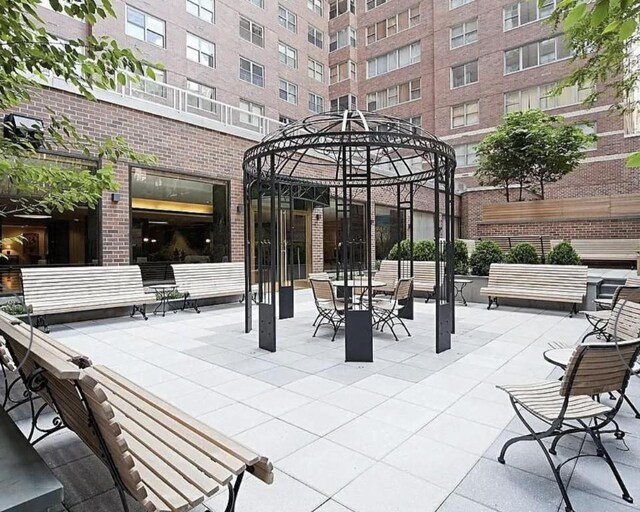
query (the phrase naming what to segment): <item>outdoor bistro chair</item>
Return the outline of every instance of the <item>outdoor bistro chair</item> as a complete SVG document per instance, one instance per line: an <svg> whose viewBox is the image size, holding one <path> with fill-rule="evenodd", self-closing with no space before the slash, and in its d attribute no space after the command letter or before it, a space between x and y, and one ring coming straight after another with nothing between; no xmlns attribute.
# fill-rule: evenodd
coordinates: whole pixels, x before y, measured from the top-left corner
<svg viewBox="0 0 640 512"><path fill-rule="evenodd" d="M640 286L633 286L626 285L617 287L614 293L611 304L611 309L603 309L595 311L581 311L593 327L593 330L584 337L595 335L599 338L605 333L605 330L612 316L612 310L619 301L627 301L640 303Z"/></svg>
<svg viewBox="0 0 640 512"><path fill-rule="evenodd" d="M559 470L569 461L593 454L579 454L568 459L556 466L550 454L556 455L556 446L562 437L569 434L586 433L594 442L597 456L603 458L610 468L622 491L622 498L629 503L633 501L615 465L600 438L601 430L613 421L623 402L623 397L631 375L631 369L637 360L640 349L640 338L616 343L587 343L577 346L572 354L563 379L522 385L497 386L508 394L516 414L530 433L510 439L504 445L498 458L499 463L505 464L505 453L510 446L521 441L536 441L542 450L550 466L561 492L567 512L574 512ZM549 426L546 430L538 432L524 417L522 410L526 411ZM613 405L598 402L595 396L616 391L620 395ZM554 438L550 448L541 441L547 438Z"/></svg>
<svg viewBox="0 0 640 512"><path fill-rule="evenodd" d="M310 284L313 292L315 303L318 313L319 320L313 335L314 338L322 325L331 325L334 331L332 341L335 341L336 334L344 319L345 303L336 299L333 284L329 279L309 279Z"/></svg>
<svg viewBox="0 0 640 512"><path fill-rule="evenodd" d="M389 327L396 341L399 340L394 330L394 326L400 324L405 330L408 336L412 336L399 314L404 307L405 301L410 298L412 292L413 282L413 278L402 278L397 281L393 294L389 299L375 300L371 303L374 317L374 328L379 329L383 333L385 325Z"/></svg>
<svg viewBox="0 0 640 512"><path fill-rule="evenodd" d="M314 280L329 280L331 279L328 273L326 272L318 272L316 273L309 273L307 278L309 281ZM320 314L318 314L315 319L312 325L313 326L315 327L318 321L322 318Z"/></svg>

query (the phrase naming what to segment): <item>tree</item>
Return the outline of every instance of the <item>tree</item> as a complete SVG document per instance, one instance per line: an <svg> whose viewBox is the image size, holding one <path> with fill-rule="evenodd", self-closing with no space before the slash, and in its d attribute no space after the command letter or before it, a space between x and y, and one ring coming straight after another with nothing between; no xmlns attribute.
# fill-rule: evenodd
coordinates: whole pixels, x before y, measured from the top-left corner
<svg viewBox="0 0 640 512"><path fill-rule="evenodd" d="M9 184L19 199L0 214L6 215L20 211L66 211L82 204L95 207L104 190L116 190L118 185L114 178L113 165L120 157L136 162L150 162L155 160L133 150L119 134L99 141L79 132L69 118L49 109L49 119L44 130L34 124L34 138L0 137L0 183ZM146 63L135 56L131 50L121 48L109 37L96 38L92 35L67 41L59 39L48 31L36 10L42 0L13 0L0 2L0 104L0 111L14 111L31 100L41 90L47 76L53 74L73 85L87 100L95 100L93 92L97 89L109 90L147 71L147 75L152 76L152 71ZM48 0L52 9L92 25L98 20L115 16L110 0ZM87 157L99 157L102 161L102 168L96 172L86 169L74 173L50 159L40 158L39 149L49 150L62 149L81 153ZM3 121L3 129L11 131L12 125Z"/></svg>
<svg viewBox="0 0 640 512"><path fill-rule="evenodd" d="M640 92L637 87L640 82L640 32L638 28L640 21L640 0L595 0L589 3L582 0L561 0L548 21L563 32L573 51L573 60L579 63L567 78L560 83L555 92L559 93L563 88L571 85L588 86L595 83L604 85L598 91L594 91L585 101L591 105L604 91L612 91L617 103L616 107L621 113L630 112L640 107ZM627 161L627 167L640 167L640 152L635 152ZM539 0L539 5L543 4L544 0Z"/></svg>
<svg viewBox="0 0 640 512"><path fill-rule="evenodd" d="M595 135L587 135L577 126L565 123L561 116L550 116L539 110L532 109L524 112L508 113L501 124L476 147L479 165L476 175L483 185L503 186L508 201L510 200L509 185L519 184L519 200L523 199L523 189L528 188L538 193L544 199L546 183L553 183L573 171L584 157L584 149L597 139Z"/></svg>

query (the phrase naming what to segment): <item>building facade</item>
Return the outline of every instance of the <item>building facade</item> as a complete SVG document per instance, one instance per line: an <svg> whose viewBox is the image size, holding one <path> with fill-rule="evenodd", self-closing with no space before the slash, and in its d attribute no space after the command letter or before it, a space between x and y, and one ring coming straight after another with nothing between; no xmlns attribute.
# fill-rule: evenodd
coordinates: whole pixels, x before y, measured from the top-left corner
<svg viewBox="0 0 640 512"><path fill-rule="evenodd" d="M63 41L89 34L114 37L121 45L133 48L148 62L162 64L150 78L96 94L99 102L89 103L54 75L40 95L19 112L46 120L48 107L68 116L93 137L121 134L138 150L158 157L158 164L147 168L120 161L116 167L120 191L106 193L97 211L85 209L44 219L4 219L2 237L27 232L32 243L9 254L13 269L32 264L140 264L148 280L163 279L171 262L226 261L243 259L243 225L245 213L242 203L242 157L245 150L284 123L330 109L360 108L407 119L442 138L456 148L459 235L466 238L508 234L548 234L560 238L640 238L639 212L584 214L572 218L562 215L563 199L616 202L615 196L632 205L637 194L640 202L640 172L624 168L624 158L638 147L638 124L610 113L611 99L604 97L590 110L580 104L590 90L569 89L558 98L546 97L550 87L566 75L569 55L561 37L543 23L556 3L551 0L540 8L535 0L248 0L118 0L113 3L119 17L91 26L42 6L42 15L51 33ZM477 187L474 146L500 122L505 112L537 107L582 123L600 137L579 170L548 188L546 203L554 213L528 220L506 212L486 220L484 206L504 203L503 191ZM296 277L337 266L336 244L340 226L334 199L326 208L296 201L291 265ZM397 216L394 197L384 191L375 192L371 226L364 225L364 206L355 206L353 217L361 220L361 236L374 239L377 259L383 259L394 242L398 224L406 232L408 220ZM433 238L433 191L422 190L416 199L415 239ZM99 161L85 162L70 154L46 155L73 167L98 167Z"/></svg>

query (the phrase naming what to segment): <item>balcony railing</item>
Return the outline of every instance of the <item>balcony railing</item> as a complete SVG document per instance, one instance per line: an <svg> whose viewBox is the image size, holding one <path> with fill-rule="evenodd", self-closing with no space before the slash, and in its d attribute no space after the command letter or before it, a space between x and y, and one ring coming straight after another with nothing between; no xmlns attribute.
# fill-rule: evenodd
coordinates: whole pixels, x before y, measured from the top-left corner
<svg viewBox="0 0 640 512"><path fill-rule="evenodd" d="M636 135L640 135L640 106L633 111L625 114L625 135L630 136Z"/></svg>
<svg viewBox="0 0 640 512"><path fill-rule="evenodd" d="M212 99L184 89L145 78L141 78L138 82L127 81L126 85L119 85L115 91L97 91L95 96L104 101L121 104L143 110L144 103L160 107L170 117L189 122L188 115L183 118L174 114L179 113L190 114L215 123L212 128L223 129L229 127L245 130L251 134L250 138L260 138L281 127L283 123L259 114L241 109ZM47 79L46 85L54 88L73 91L75 89L61 78L50 75ZM163 115L157 108L153 108L153 113ZM134 102L126 101L133 98ZM144 102L141 106L139 102Z"/></svg>

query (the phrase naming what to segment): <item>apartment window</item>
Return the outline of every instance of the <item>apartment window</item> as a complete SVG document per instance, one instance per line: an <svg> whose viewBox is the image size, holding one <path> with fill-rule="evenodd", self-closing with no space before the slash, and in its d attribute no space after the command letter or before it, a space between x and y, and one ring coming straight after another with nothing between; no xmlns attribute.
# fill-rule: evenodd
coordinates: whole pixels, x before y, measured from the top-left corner
<svg viewBox="0 0 640 512"><path fill-rule="evenodd" d="M309 99L308 106L310 111L317 113L322 113L324 110L324 98L321 96L313 93L309 93Z"/></svg>
<svg viewBox="0 0 640 512"><path fill-rule="evenodd" d="M367 94L367 110L372 111L389 107L418 99L421 97L421 79L416 79L399 85L395 85L383 90Z"/></svg>
<svg viewBox="0 0 640 512"><path fill-rule="evenodd" d="M239 23L239 33L241 38L254 44L260 47L264 47L264 27L244 17L240 16Z"/></svg>
<svg viewBox="0 0 640 512"><path fill-rule="evenodd" d="M357 98L353 95L345 95L338 98L331 99L331 111L341 111L349 109L357 109Z"/></svg>
<svg viewBox="0 0 640 512"><path fill-rule="evenodd" d="M371 10L384 4L388 1L386 0L367 0L366 3L366 11Z"/></svg>
<svg viewBox="0 0 640 512"><path fill-rule="evenodd" d="M297 17L294 13L282 6L279 6L279 24L286 29L294 33L298 32L297 31Z"/></svg>
<svg viewBox="0 0 640 512"><path fill-rule="evenodd" d="M309 9L313 11L317 14L322 17L323 15L323 0L307 0L307 5Z"/></svg>
<svg viewBox="0 0 640 512"><path fill-rule="evenodd" d="M452 67L451 70L451 87L456 88L478 82L478 60Z"/></svg>
<svg viewBox="0 0 640 512"><path fill-rule="evenodd" d="M279 54L279 58L280 62L290 67L297 68L298 63L297 50L279 41L278 46Z"/></svg>
<svg viewBox="0 0 640 512"><path fill-rule="evenodd" d="M216 89L198 82L187 79L187 90L189 91L187 95L187 105L193 109L210 112L217 112L215 101L216 97Z"/></svg>
<svg viewBox="0 0 640 512"><path fill-rule="evenodd" d="M298 89L297 85L282 79L280 79L279 84L279 97L285 101L293 104L297 104L298 98Z"/></svg>
<svg viewBox="0 0 640 512"><path fill-rule="evenodd" d="M215 67L215 44L209 41L200 38L188 32L186 38L187 44L186 57L188 59L210 67Z"/></svg>
<svg viewBox="0 0 640 512"><path fill-rule="evenodd" d="M539 0L526 0L506 6L503 10L504 28L505 31L513 29L525 24L529 23L549 17L554 11L556 4L556 0L544 0L543 5L539 7Z"/></svg>
<svg viewBox="0 0 640 512"><path fill-rule="evenodd" d="M570 57L571 53L564 41L564 37L561 35L552 38L536 42L517 48L505 51L504 64L505 70L505 74L508 74L550 63Z"/></svg>
<svg viewBox="0 0 640 512"><path fill-rule="evenodd" d="M592 135L597 134L597 126L595 122L590 123L586 123L576 124L576 127L582 130L585 135ZM587 145L582 149L585 151L593 151L597 149L597 140Z"/></svg>
<svg viewBox="0 0 640 512"><path fill-rule="evenodd" d="M350 12L355 14L355 0L330 0L329 5L329 20L346 13Z"/></svg>
<svg viewBox="0 0 640 512"><path fill-rule="evenodd" d="M451 107L451 128L457 128L467 126L475 125L479 123L479 102L474 102L466 103Z"/></svg>
<svg viewBox="0 0 640 512"><path fill-rule="evenodd" d="M127 6L126 13L127 17L126 26L126 34L135 38L161 47L165 47L165 22L144 12L131 7Z"/></svg>
<svg viewBox="0 0 640 512"><path fill-rule="evenodd" d="M209 23L214 23L214 0L186 0L186 8L187 12Z"/></svg>
<svg viewBox="0 0 640 512"><path fill-rule="evenodd" d="M421 58L421 51L420 42L416 42L375 58L367 60L367 77L371 78L420 62Z"/></svg>
<svg viewBox="0 0 640 512"><path fill-rule="evenodd" d="M251 3L256 6L264 9L264 0L247 0Z"/></svg>
<svg viewBox="0 0 640 512"><path fill-rule="evenodd" d="M311 58L308 58L308 76L311 78L320 82L324 82L324 68L323 64Z"/></svg>
<svg viewBox="0 0 640 512"><path fill-rule="evenodd" d="M450 29L450 45L451 49L460 47L477 41L478 20L475 17L474 19L464 22L455 26Z"/></svg>
<svg viewBox="0 0 640 512"><path fill-rule="evenodd" d="M539 109L546 110L564 107L581 103L594 91L593 86L580 87L576 85L563 88L559 95L551 96L551 91L557 86L557 82L554 82L505 93L505 112L510 112L525 111L531 109Z"/></svg>
<svg viewBox="0 0 640 512"><path fill-rule="evenodd" d="M476 165L476 151L475 144L468 143L466 144L454 145L453 148L455 152L457 164L457 168L464 167L468 167Z"/></svg>
<svg viewBox="0 0 640 512"><path fill-rule="evenodd" d="M255 127L259 127L266 111L264 106L245 99L240 99L239 103L239 107L241 111L239 114L239 119L241 123L251 125Z"/></svg>
<svg viewBox="0 0 640 512"><path fill-rule="evenodd" d="M281 114L280 116L279 114L279 122L286 125L286 124L290 124L296 121L295 119Z"/></svg>
<svg viewBox="0 0 640 512"><path fill-rule="evenodd" d="M472 2L474 0L450 0L450 9L454 9L462 6Z"/></svg>
<svg viewBox="0 0 640 512"><path fill-rule="evenodd" d="M144 98L145 94L162 98L167 98L166 75L166 71L149 66L153 71L154 76L151 78L147 75L142 76L140 81L132 83L132 88L143 94L135 94Z"/></svg>
<svg viewBox="0 0 640 512"><path fill-rule="evenodd" d="M367 44L371 44L375 42L413 27L420 23L420 14L419 5L415 6L396 14L386 19L368 26L366 29Z"/></svg>
<svg viewBox="0 0 640 512"><path fill-rule="evenodd" d="M308 29L308 42L321 49L323 49L324 39L324 33L315 27L309 24Z"/></svg>
<svg viewBox="0 0 640 512"><path fill-rule="evenodd" d="M348 60L335 65L330 67L330 85L347 79L356 80L357 71L357 67L354 61Z"/></svg>
<svg viewBox="0 0 640 512"><path fill-rule="evenodd" d="M422 126L422 116L412 116L407 118L403 118L403 120L409 123L415 127L417 129L414 129L414 133L418 133L418 132L417 128L421 128Z"/></svg>
<svg viewBox="0 0 640 512"><path fill-rule="evenodd" d="M264 87L264 67L261 65L240 56L240 79L244 81L260 87Z"/></svg>
<svg viewBox="0 0 640 512"><path fill-rule="evenodd" d="M332 52L339 49L350 45L355 48L357 43L356 38L356 30L349 26L335 33L331 34L330 38L330 42L329 51Z"/></svg>

